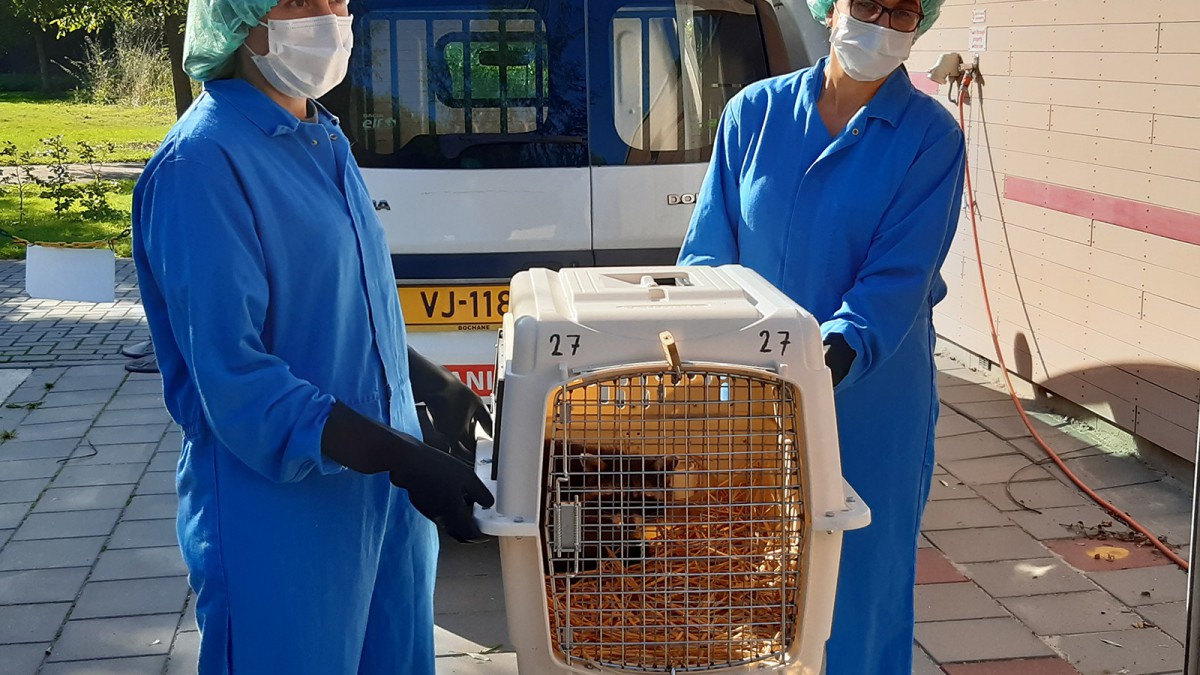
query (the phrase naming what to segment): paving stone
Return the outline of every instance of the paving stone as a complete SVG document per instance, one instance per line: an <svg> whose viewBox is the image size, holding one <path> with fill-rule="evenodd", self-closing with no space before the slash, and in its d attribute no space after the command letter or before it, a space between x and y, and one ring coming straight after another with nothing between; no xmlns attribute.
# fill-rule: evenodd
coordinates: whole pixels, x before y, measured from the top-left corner
<svg viewBox="0 0 1200 675"><path fill-rule="evenodd" d="M68 374L59 379L56 383L54 391L59 392L90 391L94 390L111 392L119 386L125 378L125 373L121 371L97 375L82 375Z"/></svg>
<svg viewBox="0 0 1200 675"><path fill-rule="evenodd" d="M91 420L82 420L81 421L48 423L49 424L22 424L18 431L18 438L22 441L36 441L66 439L80 439L85 435L92 424Z"/></svg>
<svg viewBox="0 0 1200 675"><path fill-rule="evenodd" d="M119 509L41 513L32 513L27 516L24 522L14 535L14 540L52 539L74 537L106 536L110 534L120 513Z"/></svg>
<svg viewBox="0 0 1200 675"><path fill-rule="evenodd" d="M43 398L42 408L72 407L107 403L113 394L112 389L103 390L61 392L50 391Z"/></svg>
<svg viewBox="0 0 1200 675"><path fill-rule="evenodd" d="M917 645L914 644L913 654L912 675L945 675L944 671Z"/></svg>
<svg viewBox="0 0 1200 675"><path fill-rule="evenodd" d="M1057 658L1047 658L1043 659L1020 659L971 663L945 664L941 667L946 675L1079 675L1078 671L1064 660Z"/></svg>
<svg viewBox="0 0 1200 675"><path fill-rule="evenodd" d="M34 502L48 484L50 480L43 478L36 479L16 480L8 480L0 481L0 504L26 504Z"/></svg>
<svg viewBox="0 0 1200 675"><path fill-rule="evenodd" d="M1078 524L1085 528L1093 528L1103 525L1107 530L1119 535L1128 533L1129 529L1111 516L1094 505L1077 506L1045 509L1038 513L1027 511L1015 511L1008 514L1012 521L1040 540L1062 539L1079 537L1081 532L1071 527Z"/></svg>
<svg viewBox="0 0 1200 675"><path fill-rule="evenodd" d="M178 619L177 613L145 616L68 621L48 661L66 661L166 654L169 650Z"/></svg>
<svg viewBox="0 0 1200 675"><path fill-rule="evenodd" d="M517 672L517 663L515 653L497 653L480 656L476 655L448 656L438 658L436 668L438 675L510 675Z"/></svg>
<svg viewBox="0 0 1200 675"><path fill-rule="evenodd" d="M1048 557L1040 559L1014 560L970 564L962 566L969 577L991 596L997 598L1095 590L1096 586L1083 575L1058 558Z"/></svg>
<svg viewBox="0 0 1200 675"><path fill-rule="evenodd" d="M198 622L196 616L196 605L197 599L195 593L189 591L186 609L180 623L180 631L198 630Z"/></svg>
<svg viewBox="0 0 1200 675"><path fill-rule="evenodd" d="M978 420L978 424L999 437L1007 440L1011 440L1032 435L1019 416L1014 414L1006 417L998 417ZM1040 432L1048 426L1038 425L1035 421L1035 426Z"/></svg>
<svg viewBox="0 0 1200 675"><path fill-rule="evenodd" d="M96 486L56 488L52 487L44 492L34 508L34 513L122 508L126 505L133 489L133 485L101 485Z"/></svg>
<svg viewBox="0 0 1200 675"><path fill-rule="evenodd" d="M918 585L915 590L915 612L917 621L948 621L1009 616L1004 608L980 589L976 584L969 582Z"/></svg>
<svg viewBox="0 0 1200 675"><path fill-rule="evenodd" d="M150 461L155 451L156 443L144 443L120 445L90 445L85 442L76 451L69 461L72 466L88 466L118 464L140 464L145 467Z"/></svg>
<svg viewBox="0 0 1200 675"><path fill-rule="evenodd" d="M102 486L111 485L134 484L139 480L144 469L141 465L131 464L95 465L91 466L71 464L65 467L53 482L52 486L56 488L67 487Z"/></svg>
<svg viewBox="0 0 1200 675"><path fill-rule="evenodd" d="M1003 440L979 428L978 433L970 433L937 439L935 446L935 453L937 461L943 464L947 462L969 459L1014 454L1014 448Z"/></svg>
<svg viewBox="0 0 1200 675"><path fill-rule="evenodd" d="M108 410L101 414L94 423L97 427L120 426L129 426L163 424L169 422L169 416L164 406L153 408L143 408L124 410Z"/></svg>
<svg viewBox="0 0 1200 675"><path fill-rule="evenodd" d="M937 439L946 439L966 434L983 431L982 427L966 417L959 415L949 415L939 419L936 426L935 434Z"/></svg>
<svg viewBox="0 0 1200 675"><path fill-rule="evenodd" d="M199 633L194 631L178 632L171 650L166 675L197 675L198 667Z"/></svg>
<svg viewBox="0 0 1200 675"><path fill-rule="evenodd" d="M71 607L70 603L45 603L41 604L8 605L0 607L0 644L35 643L45 643L53 641L68 612ZM0 665L0 673L4 672Z"/></svg>
<svg viewBox="0 0 1200 675"><path fill-rule="evenodd" d="M1096 572L1090 575L1092 580L1128 606L1135 606L1187 600L1187 574L1174 566L1156 566L1151 567L1105 572Z"/></svg>
<svg viewBox="0 0 1200 675"><path fill-rule="evenodd" d="M128 375L120 365L93 365L89 366L74 366L64 369L61 378L74 378L94 376L108 376L117 378L117 384L125 379Z"/></svg>
<svg viewBox="0 0 1200 675"><path fill-rule="evenodd" d="M176 471L159 471L157 472L147 472L138 484L136 491L137 495L158 494L176 494Z"/></svg>
<svg viewBox="0 0 1200 675"><path fill-rule="evenodd" d="M1010 527L984 528L973 530L953 530L930 532L925 535L952 561L959 564L1008 560L1048 558L1048 551L1026 533L1015 526Z"/></svg>
<svg viewBox="0 0 1200 675"><path fill-rule="evenodd" d="M1169 672L1183 664L1184 653L1181 645L1157 629L1131 630L1051 637L1047 640L1053 647L1062 652L1073 665L1084 675L1099 675L1103 673L1121 673L1129 675L1141 675Z"/></svg>
<svg viewBox="0 0 1200 675"><path fill-rule="evenodd" d="M15 530L9 529L0 530L0 547L5 546L10 539Z"/></svg>
<svg viewBox="0 0 1200 675"><path fill-rule="evenodd" d="M1065 463L1084 483L1095 490L1156 482L1164 478L1162 474L1147 467L1135 457L1128 455L1121 456L1113 455L1093 455L1079 458L1067 459ZM1050 472L1061 479L1063 475L1055 466Z"/></svg>
<svg viewBox="0 0 1200 675"><path fill-rule="evenodd" d="M112 550L103 551L93 571L90 581L100 581L164 577L180 577L187 574L187 570L178 545L165 547Z"/></svg>
<svg viewBox="0 0 1200 675"><path fill-rule="evenodd" d="M1054 656L1053 652L1027 628L1015 619L1008 617L957 621L917 623L915 633L918 643L939 663L1033 657Z"/></svg>
<svg viewBox="0 0 1200 675"><path fill-rule="evenodd" d="M504 610L503 588L498 569L494 574L486 576L462 576L436 586L434 602L435 615L482 612L492 610Z"/></svg>
<svg viewBox="0 0 1200 675"><path fill-rule="evenodd" d="M0 481L19 480L38 478L51 478L61 469L62 464L52 459L31 459L33 460L0 461Z"/></svg>
<svg viewBox="0 0 1200 675"><path fill-rule="evenodd" d="M133 498L122 516L122 521L133 521L167 519L174 519L178 512L178 497L173 494L139 495Z"/></svg>
<svg viewBox="0 0 1200 675"><path fill-rule="evenodd" d="M161 675L168 657L162 655L125 658L49 663L40 671L40 675Z"/></svg>
<svg viewBox="0 0 1200 675"><path fill-rule="evenodd" d="M166 426L165 424L133 425L127 425L97 428L93 428L87 435L88 440L97 445L128 444L135 443L158 443L165 432Z"/></svg>
<svg viewBox="0 0 1200 675"><path fill-rule="evenodd" d="M0 572L0 605L64 602L69 602L74 600L88 573L88 568L66 568L59 569Z"/></svg>
<svg viewBox="0 0 1200 675"><path fill-rule="evenodd" d="M1097 446L1097 439L1074 436L1076 432L1064 427L1044 430L1039 429L1039 433L1055 452L1065 459L1100 454L1104 454L1103 448ZM1019 452L1035 460L1047 459L1046 451L1032 438L1019 438L1008 441Z"/></svg>
<svg viewBox="0 0 1200 675"><path fill-rule="evenodd" d="M1172 564L1169 560L1155 549L1112 540L1102 541L1082 538L1047 541L1045 545L1059 555L1075 568L1087 572L1110 571Z"/></svg>
<svg viewBox="0 0 1200 675"><path fill-rule="evenodd" d="M55 439L49 440L22 440L18 434L18 439L0 443L0 461L44 459L58 459L70 456L78 444L78 438Z"/></svg>
<svg viewBox="0 0 1200 675"><path fill-rule="evenodd" d="M105 541L105 537L91 537L89 538L74 538L15 541L0 550L0 571L27 570L74 567L89 567L95 562Z"/></svg>
<svg viewBox="0 0 1200 675"><path fill-rule="evenodd" d="M119 523L111 538L108 546L109 550L118 549L163 547L177 544L176 523L175 517L168 519L127 521Z"/></svg>
<svg viewBox="0 0 1200 675"><path fill-rule="evenodd" d="M43 659L48 645L33 643L31 644L16 644L8 645L0 644L0 675L29 675L36 672Z"/></svg>
<svg viewBox="0 0 1200 675"><path fill-rule="evenodd" d="M1024 457L1014 453L1002 456L953 461L942 464L949 472L968 485L997 484L1045 479L1049 477L1044 469L1031 463Z"/></svg>
<svg viewBox="0 0 1200 675"><path fill-rule="evenodd" d="M181 453L177 451L175 452L165 452L160 449L154 456L148 468L149 471L164 471L177 472L178 464Z"/></svg>
<svg viewBox="0 0 1200 675"><path fill-rule="evenodd" d="M1136 611L1167 634L1181 643L1186 640L1186 633L1187 613L1186 602L1177 602L1139 606Z"/></svg>
<svg viewBox="0 0 1200 675"><path fill-rule="evenodd" d="M969 581L966 577L936 549L931 548L918 548L917 554L916 585L951 583Z"/></svg>
<svg viewBox="0 0 1200 675"><path fill-rule="evenodd" d="M960 404L987 401L1005 401L1010 400L1009 394L988 387L976 385L968 386L963 385L944 388L939 388L938 392L940 400L945 402L956 408Z"/></svg>
<svg viewBox="0 0 1200 675"><path fill-rule="evenodd" d="M118 392L112 399L105 408L106 411L142 409L155 409L164 407L164 400L161 394L147 394L131 395Z"/></svg>
<svg viewBox="0 0 1200 675"><path fill-rule="evenodd" d="M1098 591L1005 598L999 601L1038 635L1059 635L1123 629L1139 618L1116 601L1108 593Z"/></svg>
<svg viewBox="0 0 1200 675"><path fill-rule="evenodd" d="M122 385L120 394L124 395L157 395L161 396L163 392L163 384L160 376L156 378L138 379L134 379L127 381Z"/></svg>
<svg viewBox="0 0 1200 675"><path fill-rule="evenodd" d="M1102 496L1128 512L1157 535L1167 537L1169 541L1178 544L1189 542L1191 535L1191 489L1168 478L1155 483L1149 483L1099 490Z"/></svg>
<svg viewBox="0 0 1200 675"><path fill-rule="evenodd" d="M482 543L464 546L449 538L439 527L439 536L441 544L437 568L437 576L439 580L462 576L494 575L500 568L499 542L494 538Z"/></svg>
<svg viewBox="0 0 1200 675"><path fill-rule="evenodd" d="M506 616L503 610L492 609L486 611L435 615L435 653L439 655L474 653L478 653L493 649L498 646L502 649L511 649L508 633Z"/></svg>
<svg viewBox="0 0 1200 675"><path fill-rule="evenodd" d="M953 406L959 413L973 419L979 420L1011 416L1015 414L1015 408L1010 398L1005 400L964 403L959 403ZM1033 402L1023 400L1022 404L1027 406Z"/></svg>
<svg viewBox="0 0 1200 675"><path fill-rule="evenodd" d="M30 411L23 421L24 424L37 425L76 421L90 421L100 414L102 408L102 404L94 404L70 407L48 408L41 408Z"/></svg>
<svg viewBox="0 0 1200 675"><path fill-rule="evenodd" d="M969 499L929 502L925 508L921 526L922 532L941 530L1005 526L1013 524L1005 515L985 500L978 498Z"/></svg>
<svg viewBox="0 0 1200 675"><path fill-rule="evenodd" d="M1080 506L1093 503L1075 489L1055 479L1023 481L1009 483L1007 492L1004 484L979 485L972 489L1002 511L1013 511L1022 510L1021 506L1013 501L1013 498L1033 509L1042 509L1073 506Z"/></svg>
<svg viewBox="0 0 1200 675"><path fill-rule="evenodd" d="M179 577L92 582L85 585L72 613L72 619L100 618L149 614L179 613L183 611L188 589L186 579Z"/></svg>
<svg viewBox="0 0 1200 675"><path fill-rule="evenodd" d="M17 503L0 504L0 530L8 530L15 529L20 523L30 508L31 503L25 502Z"/></svg>
<svg viewBox="0 0 1200 675"><path fill-rule="evenodd" d="M930 502L948 500L963 500L977 498L978 496L973 490L954 477L944 472L940 474L935 474L932 481L929 497Z"/></svg>

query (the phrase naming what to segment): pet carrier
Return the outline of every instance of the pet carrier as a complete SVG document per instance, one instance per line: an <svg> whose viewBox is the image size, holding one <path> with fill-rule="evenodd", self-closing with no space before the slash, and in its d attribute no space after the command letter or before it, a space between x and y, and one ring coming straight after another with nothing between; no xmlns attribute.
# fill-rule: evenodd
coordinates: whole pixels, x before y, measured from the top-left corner
<svg viewBox="0 0 1200 675"><path fill-rule="evenodd" d="M824 364L819 328L814 318L752 271L738 266L545 270L523 272L514 277L498 349L495 438L480 440L477 469L498 498L493 509L476 511L482 531L499 537L510 635L522 674L617 672L683 673L696 671L818 673L832 618L842 532L867 525L870 512L841 477L831 381Z"/></svg>

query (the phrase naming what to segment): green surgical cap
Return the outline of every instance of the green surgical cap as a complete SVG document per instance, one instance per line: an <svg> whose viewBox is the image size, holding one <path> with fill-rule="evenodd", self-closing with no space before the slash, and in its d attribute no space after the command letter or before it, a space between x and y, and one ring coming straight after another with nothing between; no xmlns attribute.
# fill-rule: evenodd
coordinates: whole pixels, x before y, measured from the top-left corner
<svg viewBox="0 0 1200 675"><path fill-rule="evenodd" d="M938 17L945 0L920 0L924 18L918 30L918 35L924 34L933 24ZM830 11L836 3L836 0L806 0L815 20L823 24Z"/></svg>
<svg viewBox="0 0 1200 675"><path fill-rule="evenodd" d="M189 0L185 36L183 70L196 81L204 82L231 74L233 55L243 43L251 29L276 5L278 0Z"/></svg>

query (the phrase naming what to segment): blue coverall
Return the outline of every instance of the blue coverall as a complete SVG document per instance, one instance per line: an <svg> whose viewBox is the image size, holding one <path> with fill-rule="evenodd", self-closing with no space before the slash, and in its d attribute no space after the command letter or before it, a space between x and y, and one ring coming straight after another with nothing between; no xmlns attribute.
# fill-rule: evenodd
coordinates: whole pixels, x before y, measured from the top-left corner
<svg viewBox="0 0 1200 675"><path fill-rule="evenodd" d="M724 113L711 161L680 256L682 265L741 264L754 269L819 319L823 336L839 332L857 354L851 370L835 391L843 473L873 511L870 527L845 534L832 636L826 648L829 675L908 675L911 671L916 541L934 464L934 429L938 412L932 308L947 292L938 272L955 232L963 183L964 137L951 115L931 98L916 91L903 67L894 72L840 134L831 138L817 110L827 58L814 67L750 85L731 100Z"/></svg>
<svg viewBox="0 0 1200 675"><path fill-rule="evenodd" d="M435 526L411 506L406 492L392 487L387 474L363 475L346 469L321 455L322 429L335 398L368 416L420 438L408 373L405 332L385 236L337 120L321 109L316 122L302 122L245 81L234 79L206 82L204 94L174 127L147 167L133 194L134 251L141 293L163 377L167 409L184 430L178 472L178 536L197 598L201 673L345 675L352 673L433 674L433 592L437 547Z"/></svg>

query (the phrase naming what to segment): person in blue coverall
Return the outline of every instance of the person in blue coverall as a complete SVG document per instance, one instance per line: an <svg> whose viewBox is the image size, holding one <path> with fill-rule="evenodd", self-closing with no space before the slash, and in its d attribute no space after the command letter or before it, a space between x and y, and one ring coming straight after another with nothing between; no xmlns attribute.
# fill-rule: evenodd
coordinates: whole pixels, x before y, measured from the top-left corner
<svg viewBox="0 0 1200 675"><path fill-rule="evenodd" d="M408 349L386 238L338 120L312 101L343 79L352 39L345 0L191 0L184 67L205 90L167 136L136 185L133 210L134 252L142 297L162 372L166 405L184 432L178 470L178 536L194 590L200 634L199 670L203 674L434 674L433 591L438 548L435 519L457 540L478 539L472 506L491 507L492 496L470 467L474 423L491 424L480 400L453 376ZM433 420L423 433L416 402L424 403Z"/></svg>
<svg viewBox="0 0 1200 675"><path fill-rule="evenodd" d="M947 293L939 272L955 230L963 186L964 138L952 116L931 98L915 90L903 65L916 35L932 25L940 0L808 0L814 17L831 26L831 55L808 69L749 85L729 102L719 127L712 158L679 259L685 265L741 264L754 269L818 318L834 383L843 472L873 511L870 527L845 534L832 634L827 646L826 671L832 675L895 675L911 673L915 563L919 528L934 466L934 429L938 413L932 309Z"/></svg>

